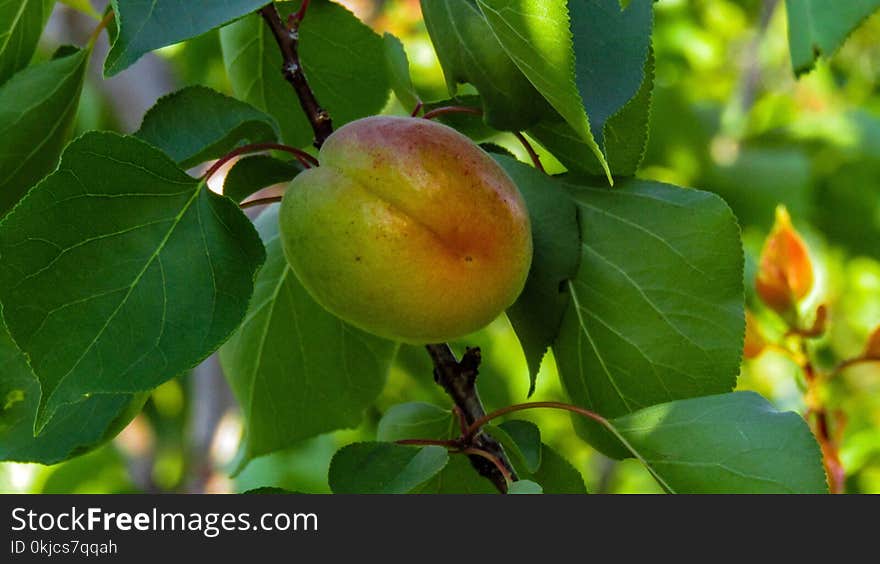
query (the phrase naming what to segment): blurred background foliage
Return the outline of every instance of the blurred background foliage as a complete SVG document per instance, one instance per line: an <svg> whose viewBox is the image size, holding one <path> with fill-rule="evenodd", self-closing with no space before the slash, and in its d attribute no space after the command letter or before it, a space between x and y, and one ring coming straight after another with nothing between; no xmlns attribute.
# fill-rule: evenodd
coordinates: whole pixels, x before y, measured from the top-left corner
<svg viewBox="0 0 880 564"><path fill-rule="evenodd" d="M810 249L819 282L805 308L812 311L822 302L830 308L829 332L815 346L814 355L825 370L861 352L870 333L880 321L880 15L869 18L831 59L820 59L815 70L795 80L789 58L784 2L773 0L661 0L655 4L656 80L648 150L638 176L714 191L725 198L740 219L747 262L748 305L767 334L782 330L779 321L754 298L755 264L779 203L786 205ZM373 438L380 415L397 402L422 400L447 406L448 400L433 382L429 357L420 348L402 347L383 395L358 429L321 436L286 451L257 459L237 476L231 478L241 427L236 407L214 361L206 363L189 376L166 383L153 393L142 414L113 442L81 458L52 467L0 463L0 491L65 492L197 491L236 492L267 485L303 492L330 492L325 475L335 449L354 440ZM103 82L96 67L86 86L76 129L136 130L143 114L159 96L187 85L202 84L231 94L221 56L218 33L214 32L152 54L113 79ZM840 444L848 492L880 492L880 364L857 365L828 382L823 391L825 404L845 415ZM379 32L388 31L403 39L417 88L424 101L448 98L445 83L421 18L418 0L346 0L342 2ZM532 410L521 415L538 423L544 441L565 455L580 470L590 493L661 491L636 461L611 462L577 439L567 415ZM501 320L456 345L482 346L485 355L479 385L488 410L526 400L528 373L521 349L506 319ZM738 388L756 390L783 408L804 412L803 377L790 359L770 351L743 363ZM58 4L45 34L40 56L47 57L61 43L82 42L95 24L87 17ZM566 400L550 355L539 376L535 400ZM504 134L492 140L519 154L521 147ZM409 113L392 96L386 113ZM562 168L545 152L542 159L552 172Z"/></svg>

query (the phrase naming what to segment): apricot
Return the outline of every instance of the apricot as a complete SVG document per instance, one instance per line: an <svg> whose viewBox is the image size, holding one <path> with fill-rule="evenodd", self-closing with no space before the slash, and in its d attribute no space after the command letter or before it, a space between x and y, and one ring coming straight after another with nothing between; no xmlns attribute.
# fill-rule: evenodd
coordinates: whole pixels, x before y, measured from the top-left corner
<svg viewBox="0 0 880 564"><path fill-rule="evenodd" d="M327 310L358 328L391 339L414 344L448 341L484 327L515 301L523 288L533 255L529 218L523 198L506 172L471 140L447 126L419 118L376 116L353 121L332 133L319 152L320 166L303 172L292 181L282 201L279 220L282 245L289 265L310 295Z"/></svg>

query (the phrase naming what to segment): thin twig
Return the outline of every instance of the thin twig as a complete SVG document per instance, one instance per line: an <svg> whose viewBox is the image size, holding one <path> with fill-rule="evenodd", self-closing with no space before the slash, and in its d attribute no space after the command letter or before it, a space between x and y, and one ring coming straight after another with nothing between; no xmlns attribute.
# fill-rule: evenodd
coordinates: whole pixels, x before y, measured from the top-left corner
<svg viewBox="0 0 880 564"><path fill-rule="evenodd" d="M582 415L595 421L606 427L610 424L605 418L589 410L560 402L547 401L543 402L532 402L513 405L502 408L483 416L470 424L468 429L464 434L462 439L466 441L476 433L486 424L492 420L507 414L519 411L538 408L546 408L562 410L573 412Z"/></svg>
<svg viewBox="0 0 880 564"><path fill-rule="evenodd" d="M256 199L243 202L238 206L242 209L264 205L267 205L281 202L283 197L281 196L275 196L269 197Z"/></svg>
<svg viewBox="0 0 880 564"><path fill-rule="evenodd" d="M289 28L284 25L274 3L269 4L258 11L271 31L280 49L283 61L282 70L283 75L293 88L314 132L314 146L320 148L324 142L333 132L332 120L328 112L321 107L308 83L301 64L298 51L299 27L309 3L304 2Z"/></svg>
<svg viewBox="0 0 880 564"><path fill-rule="evenodd" d="M512 473L505 465L499 457L479 448L470 447L457 451L462 453L483 458L491 462L505 479L507 483L516 481Z"/></svg>
<svg viewBox="0 0 880 564"><path fill-rule="evenodd" d="M241 155L246 154L271 150L276 150L293 154L304 167L310 168L319 164L317 159L311 155L299 149L282 144L270 143L261 143L239 147L228 153L216 161L206 172L202 177L206 180L210 179L217 171L234 158Z"/></svg>
<svg viewBox="0 0 880 564"><path fill-rule="evenodd" d="M514 135L523 146L531 159L535 168L541 172L546 174L546 170L544 168L537 153L529 142L521 132L514 132Z"/></svg>
<svg viewBox="0 0 880 564"><path fill-rule="evenodd" d="M445 106L443 107L436 108L425 113L422 118L431 120L443 115L456 114L463 114L482 115L481 109L464 106Z"/></svg>
<svg viewBox="0 0 880 564"><path fill-rule="evenodd" d="M412 111L410 115L412 116L410 117L417 117L418 115L422 110L424 106L423 102L420 99Z"/></svg>
<svg viewBox="0 0 880 564"><path fill-rule="evenodd" d="M852 358L843 361L835 367L829 375L829 379L837 376L844 371L849 368L856 365L870 363L880 363L880 358L873 358L862 356L858 357Z"/></svg>

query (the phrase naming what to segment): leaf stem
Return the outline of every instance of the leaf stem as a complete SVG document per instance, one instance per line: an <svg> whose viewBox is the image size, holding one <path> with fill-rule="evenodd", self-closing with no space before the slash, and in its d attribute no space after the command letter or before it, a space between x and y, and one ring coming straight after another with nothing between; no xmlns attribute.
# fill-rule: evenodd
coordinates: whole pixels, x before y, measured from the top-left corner
<svg viewBox="0 0 880 564"><path fill-rule="evenodd" d="M545 401L543 402L531 402L512 405L497 410L485 415L472 423L464 433L463 439L467 440L480 430L482 426L497 418L513 412L539 408L546 408L570 411L591 419L606 427L611 424L605 418L589 410L574 405L551 401Z"/></svg>
<svg viewBox="0 0 880 564"><path fill-rule="evenodd" d="M91 48L100 36L100 35L115 18L115 12L110 9L97 25L91 34L88 39L88 44Z"/></svg>
<svg viewBox="0 0 880 564"><path fill-rule="evenodd" d="M241 155L246 154L271 150L283 151L294 155L301 164L306 168L310 168L313 166L319 166L319 161L313 156L299 149L282 144L272 143L260 143L239 147L231 151L216 161L206 172L202 177L206 180L210 179L217 171L234 158Z"/></svg>
<svg viewBox="0 0 880 564"><path fill-rule="evenodd" d="M535 168L546 175L546 171L543 166L537 153L529 142L521 132L514 132L514 135L523 146L531 159Z"/></svg>
<svg viewBox="0 0 880 564"><path fill-rule="evenodd" d="M504 478L507 484L517 480L512 474L512 473L505 465L500 458L482 449L473 447L469 447L454 452L459 452L466 454L483 458L491 462Z"/></svg>
<svg viewBox="0 0 880 564"><path fill-rule="evenodd" d="M245 209L262 205L267 205L281 202L283 197L281 196L276 196L270 197L256 199L243 202L238 206L242 209Z"/></svg>
<svg viewBox="0 0 880 564"><path fill-rule="evenodd" d="M442 107L436 108L425 113L421 118L432 120L444 115L457 114L463 114L482 115L482 110L475 108L464 106L446 106Z"/></svg>

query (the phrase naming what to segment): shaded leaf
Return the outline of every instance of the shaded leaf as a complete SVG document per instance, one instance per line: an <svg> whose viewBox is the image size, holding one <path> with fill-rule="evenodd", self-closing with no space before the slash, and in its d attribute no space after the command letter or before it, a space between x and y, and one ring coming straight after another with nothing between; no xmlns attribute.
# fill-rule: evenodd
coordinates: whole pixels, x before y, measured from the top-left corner
<svg viewBox="0 0 880 564"><path fill-rule="evenodd" d="M266 0L226 0L222 2L192 2L188 0L153 0L146 2L139 0L111 0L119 30L118 34L106 59L104 69L105 76L112 76L129 67L142 56L150 51L195 37L256 10L266 4Z"/></svg>
<svg viewBox="0 0 880 564"><path fill-rule="evenodd" d="M364 409L371 405L382 390L396 345L351 327L319 306L303 288L285 260L278 232L278 206L274 205L258 218L257 227L266 247L267 261L257 277L253 299L246 318L238 330L220 350L222 366L244 413L245 431L240 468L252 458L290 446L303 439L337 429L356 427L361 421Z"/></svg>
<svg viewBox="0 0 880 564"><path fill-rule="evenodd" d="M529 477L541 485L545 494L586 494L587 491L580 473L573 465L555 450L544 444L542 448L541 463L540 468Z"/></svg>
<svg viewBox="0 0 880 564"><path fill-rule="evenodd" d="M391 87L396 96L404 108L409 111L414 110L420 100L411 78L408 58L403 45L399 38L390 33L386 32L383 37L385 56Z"/></svg>
<svg viewBox="0 0 880 564"><path fill-rule="evenodd" d="M32 186L55 167L59 157L72 132L90 50L81 50L29 68L17 74L0 88L0 218L4 215Z"/></svg>
<svg viewBox="0 0 880 564"><path fill-rule="evenodd" d="M852 31L862 23L867 17L880 8L880 0L848 0L844 2L837 0L785 0L788 22L788 34L792 65L795 74L799 75L812 69L818 56L823 55L830 56L837 50Z"/></svg>
<svg viewBox="0 0 880 564"><path fill-rule="evenodd" d="M577 277L568 283L572 299L566 311L554 349L562 380L573 402L611 418L661 402L728 391L736 384L744 336L743 258L738 227L730 209L714 194L632 179L616 189L570 186L579 210L582 242L581 261ZM577 420L577 431L601 450L616 448L594 424Z"/></svg>
<svg viewBox="0 0 880 564"><path fill-rule="evenodd" d="M506 312L521 343L528 363L531 382L529 396L534 390L535 382L544 354L557 336L563 315L569 303L569 295L565 282L576 275L580 258L580 235L576 206L559 181L512 158L495 157L510 175L525 199L531 220L533 243L533 258L525 288L516 301Z"/></svg>
<svg viewBox="0 0 880 564"><path fill-rule="evenodd" d="M286 161L265 155L255 155L240 159L228 172L224 181L223 194L239 203L249 196L262 189L276 184L289 182L303 169L301 165L295 161Z"/></svg>
<svg viewBox="0 0 880 564"><path fill-rule="evenodd" d="M224 342L243 318L252 292L254 276L264 259L264 250L250 222L231 200L210 193L201 182L188 176L162 153L138 139L94 131L79 138L66 147L58 170L34 188L0 224L0 296L5 322L15 342L27 355L43 390L36 425L41 430L60 407L80 401L86 394L135 392L149 389L192 368Z"/></svg>
<svg viewBox="0 0 880 564"><path fill-rule="evenodd" d="M483 428L503 446L515 469L519 473L533 473L539 468L541 460L541 447L540 432L534 424L526 421L512 420L499 425L487 425Z"/></svg>
<svg viewBox="0 0 880 564"><path fill-rule="evenodd" d="M400 494L409 493L441 471L447 463L449 458L445 448L434 446L417 448L379 442L366 442L349 445L343 448L334 455L329 472L329 481L334 493L385 494Z"/></svg>
<svg viewBox="0 0 880 564"><path fill-rule="evenodd" d="M519 480L509 485L508 494L540 494L544 493L540 484L530 480Z"/></svg>
<svg viewBox="0 0 880 564"><path fill-rule="evenodd" d="M435 476L417 489L412 493L429 494L499 494L498 490L494 487L490 481L482 477L475 471L467 457L462 455L454 455L449 458L448 464Z"/></svg>
<svg viewBox="0 0 880 564"><path fill-rule="evenodd" d="M478 5L506 52L535 87L572 128L579 138L585 142L601 164L610 182L611 174L604 156L593 135L581 95L575 81L575 60L567 4L564 0L477 0Z"/></svg>
<svg viewBox="0 0 880 564"><path fill-rule="evenodd" d="M300 28L300 56L306 77L318 100L330 114L335 128L359 118L378 113L387 102L390 86L383 39L341 5L324 0L313 0ZM224 61L237 97L272 115L279 125L284 143L298 147L309 145L312 140L312 130L300 107L296 94L281 74L282 60L277 44L259 15L251 15L222 29L221 34ZM299 7L299 2L281 2L275 4L284 18Z"/></svg>
<svg viewBox="0 0 880 564"><path fill-rule="evenodd" d="M377 430L377 440L391 442L403 439L429 439L444 440L452 437L456 422L451 411L432 404L421 402L409 402L395 405L387 411L379 422Z"/></svg>
<svg viewBox="0 0 880 564"><path fill-rule="evenodd" d="M644 156L647 144L654 83L654 54L650 51L644 72L645 77L639 90L631 100L605 122L601 138L611 171L614 176L633 176ZM567 124L561 121L542 121L528 132L571 171L593 175L602 175L602 167L588 147Z"/></svg>
<svg viewBox="0 0 880 564"><path fill-rule="evenodd" d="M776 411L764 398L753 392L732 393L672 402L651 407L611 421L662 486L671 493L827 493L827 485L819 448L805 421L797 413Z"/></svg>
<svg viewBox="0 0 880 564"><path fill-rule="evenodd" d="M54 6L54 0L0 0L0 85L20 70L26 67L31 60L44 26Z"/></svg>
<svg viewBox="0 0 880 564"><path fill-rule="evenodd" d="M274 120L268 115L248 104L201 86L191 86L162 98L145 114L141 127L134 135L162 150L183 168L188 168L205 161L218 158L244 142L255 143L276 141L278 137Z"/></svg>
<svg viewBox="0 0 880 564"><path fill-rule="evenodd" d="M481 105L486 123L494 129L519 131L528 128L553 110L513 61L499 42L485 18L473 0L421 0L422 14L443 71L450 95L454 97L459 83L470 83L479 91L480 97L476 99Z"/></svg>
<svg viewBox="0 0 880 564"><path fill-rule="evenodd" d="M0 461L35 462L46 464L54 464L92 449L112 438L131 420L140 409L146 399L146 395L100 394L64 407L39 436L34 437L34 424L40 397L40 388L23 355L12 341L4 327L0 324Z"/></svg>

